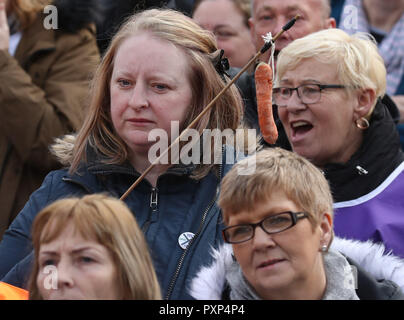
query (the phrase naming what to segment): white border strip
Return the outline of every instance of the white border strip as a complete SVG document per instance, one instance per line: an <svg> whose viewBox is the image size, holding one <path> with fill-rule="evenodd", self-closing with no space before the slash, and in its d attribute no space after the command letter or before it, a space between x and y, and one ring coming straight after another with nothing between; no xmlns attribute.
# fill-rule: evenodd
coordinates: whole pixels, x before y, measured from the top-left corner
<svg viewBox="0 0 404 320"><path fill-rule="evenodd" d="M358 205L368 201L375 197L382 192L394 181L397 176L403 172L404 168L404 160L386 179L384 182L375 189L369 193L356 199L342 202L338 202L333 204L333 208L336 209L345 207L349 207Z"/></svg>

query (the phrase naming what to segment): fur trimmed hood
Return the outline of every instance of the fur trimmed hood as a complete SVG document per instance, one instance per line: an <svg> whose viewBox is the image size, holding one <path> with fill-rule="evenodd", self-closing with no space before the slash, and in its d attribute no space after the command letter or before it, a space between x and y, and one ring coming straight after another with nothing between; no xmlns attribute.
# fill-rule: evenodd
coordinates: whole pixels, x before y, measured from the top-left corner
<svg viewBox="0 0 404 320"><path fill-rule="evenodd" d="M76 138L76 136L72 134L68 135L65 135L60 138L56 138L53 143L49 148L49 149L51 153L63 166L67 167L71 165L73 158L73 153L74 145Z"/></svg>
<svg viewBox="0 0 404 320"><path fill-rule="evenodd" d="M339 238L335 237L330 248L332 250L337 251L354 260L365 270L377 279L386 279L395 282L404 292L404 260L385 252L385 247L381 244L376 244L370 241L364 242ZM189 290L192 297L199 300L220 300L225 286L225 275L226 265L232 264L233 260L232 254L233 252L231 244L223 244L218 250L212 249L213 263L209 266L202 267L194 279L192 279Z"/></svg>
<svg viewBox="0 0 404 320"><path fill-rule="evenodd" d="M102 22L104 18L103 15L104 15L103 11L102 6L99 0L54 0L53 3L58 9L58 23L61 30L73 33L85 27L89 24L98 24Z"/></svg>

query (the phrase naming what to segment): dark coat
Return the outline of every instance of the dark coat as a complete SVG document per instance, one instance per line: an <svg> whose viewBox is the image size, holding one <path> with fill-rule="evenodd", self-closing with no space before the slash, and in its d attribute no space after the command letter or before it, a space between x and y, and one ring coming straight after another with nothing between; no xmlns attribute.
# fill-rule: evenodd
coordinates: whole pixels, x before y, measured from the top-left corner
<svg viewBox="0 0 404 320"><path fill-rule="evenodd" d="M370 239L376 242L383 242L388 250L392 250L395 255L404 258L404 200L403 196L404 178L404 155L400 147L397 131L389 113L384 105L378 102L370 120L370 127L364 131L362 144L346 163L331 163L324 166L323 171L330 185L334 200L335 219L334 228L336 235L351 239L356 239L364 241Z"/></svg>
<svg viewBox="0 0 404 320"><path fill-rule="evenodd" d="M324 166L324 173L330 185L334 200L334 202L339 202L346 201L358 198L371 192L383 182L404 160L404 155L400 148L399 140L395 125L386 107L379 101L375 108L370 121L370 127L364 131L363 140L361 146L352 156L347 163L331 163ZM357 165L366 170L369 174L364 174L357 169Z"/></svg>
<svg viewBox="0 0 404 320"><path fill-rule="evenodd" d="M2 115L0 119L0 239L6 229L27 201L30 194L41 185L44 178L49 171L61 167L50 155L48 147L55 137L77 130L81 125L89 89L89 82L100 59L95 37L95 27L89 23L95 18L87 5L81 6L77 4L83 1L58 1L54 2L58 9L58 29L44 29L43 18L40 14L30 27L23 32L14 57L4 50L0 51L0 106Z"/></svg>
<svg viewBox="0 0 404 320"><path fill-rule="evenodd" d="M370 274L366 271L353 260L347 256L347 259L350 265L356 268L357 272L357 287L356 292L360 300L404 300L404 294L398 285L392 281L387 279L376 279Z"/></svg>

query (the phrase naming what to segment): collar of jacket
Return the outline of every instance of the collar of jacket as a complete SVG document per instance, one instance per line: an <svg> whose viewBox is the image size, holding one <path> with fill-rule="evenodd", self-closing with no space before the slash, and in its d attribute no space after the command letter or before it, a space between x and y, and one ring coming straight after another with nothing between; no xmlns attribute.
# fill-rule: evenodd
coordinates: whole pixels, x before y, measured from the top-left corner
<svg viewBox="0 0 404 320"><path fill-rule="evenodd" d="M357 289L357 294L361 300L404 300L404 294L401 288L394 282L390 280L383 280L377 279L368 272L363 269L357 262L353 260L346 256L347 261L356 272L357 277L356 281L358 286Z"/></svg>
<svg viewBox="0 0 404 320"><path fill-rule="evenodd" d="M95 150L91 148L87 150L87 157L88 161L86 165L82 166L92 174L99 174L104 175L117 173L131 175L135 177L139 177L140 173L135 170L128 160L121 164L106 164L106 158L101 156L97 154ZM183 175L189 175L192 173L196 166L192 164L187 165L181 164L177 164L170 167L164 174Z"/></svg>
<svg viewBox="0 0 404 320"><path fill-rule="evenodd" d="M78 184L89 193L99 192L103 192L103 189L97 190L92 187L97 185L96 178L97 177L105 181L113 174L116 176L112 179L120 179L121 177L125 179L131 179L133 183L140 175L127 160L124 164L106 164L106 158L101 157L93 148L88 148L86 152L87 162L80 165L76 172L72 175L68 174L64 175L63 180ZM75 139L75 136L66 135L63 139L58 139L55 145L62 147L52 151L57 158L62 159L65 166L70 166L72 154L71 154ZM246 156L230 146L222 145L222 163L218 167L218 172L214 174L217 180L221 180L224 176L232 167L231 159L227 159L227 153L234 153L234 160L239 161ZM194 183L198 182L190 177L196 166L192 164L187 165L183 164L179 164L171 167L161 176L172 177L170 181L175 181L176 176L191 179ZM145 190L150 191L150 184L142 182L139 186Z"/></svg>
<svg viewBox="0 0 404 320"><path fill-rule="evenodd" d="M110 193L119 198L140 175L130 164L128 161L121 165L117 164L105 164L100 161L82 164L72 176L68 172L62 177L63 181L72 183L78 185L90 194L95 193L103 193L108 189ZM169 184L174 183L178 185L180 181L186 182L195 181L189 177L193 170L191 166L176 166L168 169L161 177L164 177L170 181ZM135 188L144 192L150 192L151 184L145 179ZM170 190L169 186L164 189ZM161 185L156 186L161 188Z"/></svg>
<svg viewBox="0 0 404 320"><path fill-rule="evenodd" d="M140 176L140 173L136 171L130 163L126 162L121 165L110 164L106 164L99 162L97 163L93 163L88 166L89 173L98 174L111 174L116 173L132 175L136 177ZM183 175L189 175L192 173L196 166L192 165L177 164L170 167L164 174Z"/></svg>
<svg viewBox="0 0 404 320"><path fill-rule="evenodd" d="M398 134L394 123L385 105L378 100L370 122L370 127L364 131L363 141L360 147L347 163L335 163L327 164L323 169L325 175L330 184L335 202L345 201L357 198L370 192L383 182L390 174L404 159L404 155L401 150Z"/></svg>
<svg viewBox="0 0 404 320"><path fill-rule="evenodd" d="M107 174L116 173L127 174L136 176L140 176L140 173L136 171L130 163L126 161L122 164L106 164L107 159L98 153L92 148L88 148L86 152L87 163L78 169L84 168L94 174ZM222 172L219 172L221 180L233 165L229 162L230 160L238 161L246 157L245 155L230 145L222 145L222 165L225 164L230 163L230 165L224 167ZM186 164L180 163L172 166L166 171L166 174L183 175L189 176L196 169L197 165L193 164ZM227 159L227 153L234 155L233 159Z"/></svg>

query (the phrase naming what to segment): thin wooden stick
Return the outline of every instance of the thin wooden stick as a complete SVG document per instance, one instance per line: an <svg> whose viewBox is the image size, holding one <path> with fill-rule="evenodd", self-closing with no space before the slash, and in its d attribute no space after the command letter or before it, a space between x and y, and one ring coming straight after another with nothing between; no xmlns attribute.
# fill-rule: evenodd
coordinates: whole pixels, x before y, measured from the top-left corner
<svg viewBox="0 0 404 320"><path fill-rule="evenodd" d="M293 25L300 17L300 15L297 15L292 19L273 37L272 42L268 41L264 45L249 61L237 74L218 94L201 112L183 131L155 161L147 168L127 190L120 198L120 200L124 200L130 193L144 178L154 167L160 160L163 157L172 149L173 145L177 144L188 130L194 126L212 107L216 102L223 94L227 90L236 82L239 78L262 54L266 52L279 37L281 35L286 31L293 26Z"/></svg>

